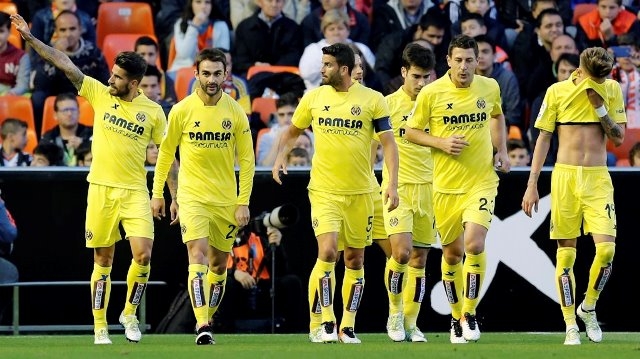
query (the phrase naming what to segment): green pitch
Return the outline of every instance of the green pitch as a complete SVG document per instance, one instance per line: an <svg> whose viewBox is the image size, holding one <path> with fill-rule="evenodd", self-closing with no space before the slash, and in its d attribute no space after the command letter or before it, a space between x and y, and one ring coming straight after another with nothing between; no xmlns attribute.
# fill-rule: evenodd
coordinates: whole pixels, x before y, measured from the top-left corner
<svg viewBox="0 0 640 359"><path fill-rule="evenodd" d="M263 358L296 358L308 359L313 358L334 359L341 358L360 359L405 359L418 358L423 359L446 358L495 359L557 358L606 359L640 358L640 333L605 333L604 341L598 344L590 343L583 333L581 346L563 346L564 333L483 333L480 341L463 345L449 344L448 333L426 333L429 343L393 343L383 334L358 334L364 343L360 345L332 344L313 344L308 342L306 335L215 335L217 345L205 346L195 346L193 335L145 335L139 344L128 343L121 332L114 332L110 334L114 345L106 346L93 346L93 336L74 336L70 335L48 336L27 335L23 336L0 336L0 358L14 359L31 358L97 359L108 358L152 359L211 358L256 359Z"/></svg>

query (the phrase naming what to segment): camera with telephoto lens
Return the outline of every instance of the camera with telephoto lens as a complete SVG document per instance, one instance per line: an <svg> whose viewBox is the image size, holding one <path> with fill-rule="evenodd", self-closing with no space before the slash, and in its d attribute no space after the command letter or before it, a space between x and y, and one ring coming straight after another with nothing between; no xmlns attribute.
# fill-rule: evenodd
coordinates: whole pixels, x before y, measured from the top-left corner
<svg viewBox="0 0 640 359"><path fill-rule="evenodd" d="M291 204L285 204L275 208L271 212L266 211L250 220L246 228L252 232L262 235L267 235L267 227L274 227L280 229L282 229L296 224L299 218L298 208Z"/></svg>

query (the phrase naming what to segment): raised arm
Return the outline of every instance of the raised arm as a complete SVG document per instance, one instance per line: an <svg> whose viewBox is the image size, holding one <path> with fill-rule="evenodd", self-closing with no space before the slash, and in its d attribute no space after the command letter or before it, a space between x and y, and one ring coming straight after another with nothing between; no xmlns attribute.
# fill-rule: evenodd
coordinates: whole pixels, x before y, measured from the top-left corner
<svg viewBox="0 0 640 359"><path fill-rule="evenodd" d="M84 78L84 74L81 71L70 59L66 54L52 47L48 46L31 34L29 27L25 20L18 14L13 14L11 17L11 21L28 45L46 61L52 64L65 73L67 77L73 84L76 89L80 90Z"/></svg>
<svg viewBox="0 0 640 359"><path fill-rule="evenodd" d="M625 130L624 126L617 123L608 115L608 111L605 107L603 98L595 91L591 89L587 89L587 94L590 102L593 106L597 114L603 129L608 138L613 142L616 147L620 146L624 139L624 134Z"/></svg>

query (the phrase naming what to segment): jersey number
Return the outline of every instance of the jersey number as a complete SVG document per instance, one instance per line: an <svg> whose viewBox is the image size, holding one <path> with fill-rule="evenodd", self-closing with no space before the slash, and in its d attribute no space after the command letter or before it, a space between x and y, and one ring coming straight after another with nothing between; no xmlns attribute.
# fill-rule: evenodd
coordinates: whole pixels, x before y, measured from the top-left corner
<svg viewBox="0 0 640 359"><path fill-rule="evenodd" d="M489 212L492 216L493 214L489 208L487 208L488 200L485 198L480 198L480 203L479 210L483 210Z"/></svg>
<svg viewBox="0 0 640 359"><path fill-rule="evenodd" d="M605 208L607 211L609 219L612 219L612 211L615 215L615 211L614 204L607 204L605 207Z"/></svg>
<svg viewBox="0 0 640 359"><path fill-rule="evenodd" d="M368 223L366 228L366 232L368 233L371 232L372 228L372 224L373 216L369 216L368 219Z"/></svg>
<svg viewBox="0 0 640 359"><path fill-rule="evenodd" d="M234 238L233 234L237 226L231 224L227 226L231 229L230 230L227 234L225 239L229 240Z"/></svg>

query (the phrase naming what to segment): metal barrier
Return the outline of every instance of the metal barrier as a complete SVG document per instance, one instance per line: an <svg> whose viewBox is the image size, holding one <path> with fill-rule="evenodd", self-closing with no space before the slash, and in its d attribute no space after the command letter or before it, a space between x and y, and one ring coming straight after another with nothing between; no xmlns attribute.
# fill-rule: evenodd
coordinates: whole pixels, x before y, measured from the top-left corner
<svg viewBox="0 0 640 359"><path fill-rule="evenodd" d="M12 325L8 326L0 326L0 332L13 332L13 335L19 335L21 330L30 332L65 331L84 331L93 330L93 325L19 325L20 311L20 302L19 297L20 287L46 287L69 286L90 286L90 281L34 281L32 282L21 282L0 284L0 287L13 287L13 303L12 310L13 314ZM146 290L141 299L138 311L138 316L140 329L143 333L151 327L146 322ZM165 281L149 281L146 285L166 285ZM112 285L126 285L127 281L111 281ZM110 325L108 329L113 330L122 329L121 325Z"/></svg>

